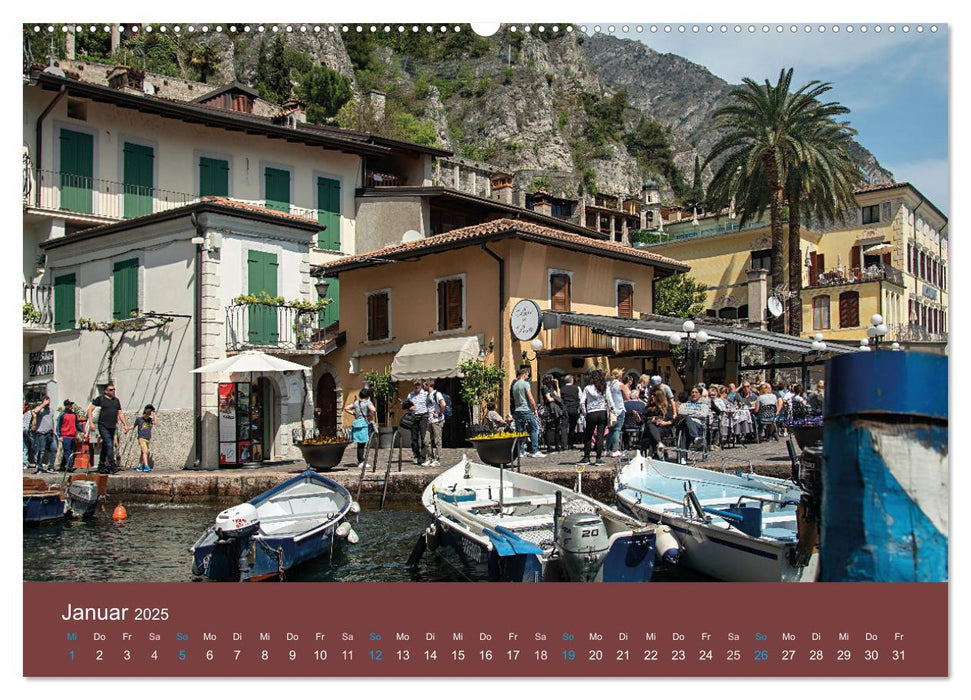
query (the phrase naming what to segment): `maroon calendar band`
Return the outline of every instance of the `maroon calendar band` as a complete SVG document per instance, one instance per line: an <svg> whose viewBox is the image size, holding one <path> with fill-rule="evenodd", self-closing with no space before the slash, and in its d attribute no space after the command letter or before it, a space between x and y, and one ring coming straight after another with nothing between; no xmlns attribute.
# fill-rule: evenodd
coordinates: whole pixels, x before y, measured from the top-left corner
<svg viewBox="0 0 971 700"><path fill-rule="evenodd" d="M288 583L242 584L24 583L24 675L30 677L273 676L398 677L661 676L890 676L919 677L948 675L947 584L712 584L708 583L496 585L437 583L352 584Z"/></svg>

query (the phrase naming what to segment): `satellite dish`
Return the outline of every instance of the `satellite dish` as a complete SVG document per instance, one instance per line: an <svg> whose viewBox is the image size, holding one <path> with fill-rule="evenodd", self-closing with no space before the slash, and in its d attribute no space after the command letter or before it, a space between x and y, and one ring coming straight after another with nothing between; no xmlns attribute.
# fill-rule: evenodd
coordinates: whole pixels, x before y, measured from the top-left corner
<svg viewBox="0 0 971 700"><path fill-rule="evenodd" d="M773 296L768 299L767 306L769 312L776 318L780 317L784 311L783 306L779 298Z"/></svg>
<svg viewBox="0 0 971 700"><path fill-rule="evenodd" d="M415 230L409 230L405 232L402 238L402 242L406 243L420 240L424 237L421 233Z"/></svg>

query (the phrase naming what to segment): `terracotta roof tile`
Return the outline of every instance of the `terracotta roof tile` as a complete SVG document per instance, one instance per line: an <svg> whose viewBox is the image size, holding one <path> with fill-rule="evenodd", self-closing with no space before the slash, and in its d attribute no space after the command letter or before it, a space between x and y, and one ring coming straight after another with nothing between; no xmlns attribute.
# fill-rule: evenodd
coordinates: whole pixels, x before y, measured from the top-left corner
<svg viewBox="0 0 971 700"><path fill-rule="evenodd" d="M526 221L503 218L438 234L415 241L400 243L380 249L338 259L321 265L318 269L325 273L329 271L335 272L374 263L375 259L404 258L413 253L432 252L439 248L448 248L454 243L484 241L506 234L513 234L525 239L554 244L559 243L577 247L601 256L656 264L686 272L690 267L679 261L645 250L555 229Z"/></svg>
<svg viewBox="0 0 971 700"><path fill-rule="evenodd" d="M215 196L207 196L202 198L202 202L209 202L230 208L255 212L287 220L296 221L303 223L309 223L318 224L319 222L314 219L272 209L262 206Z"/></svg>
<svg viewBox="0 0 971 700"><path fill-rule="evenodd" d="M858 194L889 189L894 189L900 187L907 187L911 185L907 182L887 182L883 183L877 183L861 186L854 188L854 193Z"/></svg>

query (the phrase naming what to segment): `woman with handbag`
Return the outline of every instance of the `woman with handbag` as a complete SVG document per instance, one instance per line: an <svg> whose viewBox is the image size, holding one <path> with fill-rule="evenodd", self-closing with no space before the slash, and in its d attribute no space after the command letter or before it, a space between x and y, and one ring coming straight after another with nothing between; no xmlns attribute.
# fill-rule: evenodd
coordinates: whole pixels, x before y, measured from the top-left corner
<svg viewBox="0 0 971 700"><path fill-rule="evenodd" d="M605 429L607 425L608 415L608 410L613 410L613 405L603 371L596 369L591 372L591 381L584 389L581 395L580 405L581 413L585 421L584 440L584 453L582 461L590 464L591 438L595 439L596 465L603 465L602 459Z"/></svg>
<svg viewBox="0 0 971 700"><path fill-rule="evenodd" d="M567 441L569 429L569 424L566 409L560 394L558 382L553 375L545 375L542 381L542 389L543 399L547 409L546 422L546 445L551 449L557 448L561 451L567 450Z"/></svg>
<svg viewBox="0 0 971 700"><path fill-rule="evenodd" d="M365 459L366 447L369 441L371 421L376 417L376 408L370 399L371 393L371 387L366 385L360 390L358 399L344 409L354 417L351 427L351 441L357 443L357 459L359 468L365 466Z"/></svg>

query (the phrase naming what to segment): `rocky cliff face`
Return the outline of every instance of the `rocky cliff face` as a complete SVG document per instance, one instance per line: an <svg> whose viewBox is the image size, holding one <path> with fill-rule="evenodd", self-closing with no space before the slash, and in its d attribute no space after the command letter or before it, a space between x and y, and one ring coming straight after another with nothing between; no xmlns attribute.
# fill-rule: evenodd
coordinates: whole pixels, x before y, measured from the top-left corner
<svg viewBox="0 0 971 700"><path fill-rule="evenodd" d="M622 138L644 118L663 125L674 161L686 183L690 185L696 155L704 159L717 138L712 119L713 112L726 103L733 87L703 67L674 54L661 54L638 41L602 35L587 37L575 31L543 40L534 35L503 31L488 40L488 47L473 56L460 53L439 61L378 45L371 51L384 72L382 89L417 118L431 123L441 145L465 157L486 161L505 171L527 171L532 182L542 178L557 193L572 197L590 189L609 194L636 193L647 176L661 183L663 200L673 201L672 181L633 157ZM359 78L340 32L293 33L286 36L291 47L305 54L313 63L330 67L351 79L356 95L361 91ZM228 39L225 35L208 39L219 44L222 58L217 79L209 82L253 82L259 42L255 37ZM629 104L617 129L598 124L590 108L590 98L606 100L624 90ZM892 175L861 145L854 154L872 182L892 181ZM427 82L419 97L418 82ZM702 174L705 181L711 178L710 170Z"/></svg>

